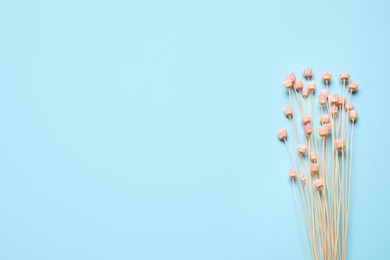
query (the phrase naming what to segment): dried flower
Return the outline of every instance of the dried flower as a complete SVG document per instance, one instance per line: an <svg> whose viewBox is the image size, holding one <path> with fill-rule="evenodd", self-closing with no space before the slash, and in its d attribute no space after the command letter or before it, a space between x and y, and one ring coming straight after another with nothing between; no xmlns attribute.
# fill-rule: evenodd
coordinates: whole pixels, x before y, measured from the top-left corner
<svg viewBox="0 0 390 260"><path fill-rule="evenodd" d="M348 87L350 91L351 92L355 92L357 90L359 85L357 84L358 83L350 82Z"/></svg>
<svg viewBox="0 0 390 260"><path fill-rule="evenodd" d="M304 175L302 174L299 175L300 180L304 183L306 183L306 179Z"/></svg>
<svg viewBox="0 0 390 260"><path fill-rule="evenodd" d="M287 130L288 129L282 128L284 129L280 129L277 133L280 140L286 140L288 135Z"/></svg>
<svg viewBox="0 0 390 260"><path fill-rule="evenodd" d="M324 183L322 179L315 179L317 180L313 181L314 186L318 189L317 190L321 189L324 185Z"/></svg>
<svg viewBox="0 0 390 260"><path fill-rule="evenodd" d="M349 73L348 72L344 72L340 74L340 79L343 81L348 81L350 77Z"/></svg>
<svg viewBox="0 0 390 260"><path fill-rule="evenodd" d="M339 96L337 94L333 94L329 96L329 102L334 105L338 104Z"/></svg>
<svg viewBox="0 0 390 260"><path fill-rule="evenodd" d="M328 123L330 118L329 119L329 115L325 114L320 117L320 122L323 124Z"/></svg>
<svg viewBox="0 0 390 260"><path fill-rule="evenodd" d="M356 121L356 120L358 116L358 112L357 114L356 110L350 110L349 113L350 120L353 122Z"/></svg>
<svg viewBox="0 0 390 260"><path fill-rule="evenodd" d="M335 146L337 150L343 150L345 148L346 144L346 142L342 139L337 139L339 140L335 140Z"/></svg>
<svg viewBox="0 0 390 260"><path fill-rule="evenodd" d="M303 86L303 84L302 80L297 80L294 85L295 90L299 91L302 90Z"/></svg>
<svg viewBox="0 0 390 260"><path fill-rule="evenodd" d="M322 104L322 106L326 104L327 98L328 97L322 94L320 94L319 97L319 102L321 106Z"/></svg>
<svg viewBox="0 0 390 260"><path fill-rule="evenodd" d="M305 134L310 135L311 135L312 131L312 127L311 124L307 124L303 126L303 131L304 129Z"/></svg>
<svg viewBox="0 0 390 260"><path fill-rule="evenodd" d="M286 108L285 106L284 113L286 116L286 117L291 118L293 115L293 108L291 106L287 106Z"/></svg>
<svg viewBox="0 0 390 260"><path fill-rule="evenodd" d="M339 96L338 102L338 106L343 106L345 103L345 97Z"/></svg>
<svg viewBox="0 0 390 260"><path fill-rule="evenodd" d="M294 179L297 175L297 173L295 169L291 169L289 172L289 177L290 175L291 179Z"/></svg>
<svg viewBox="0 0 390 260"><path fill-rule="evenodd" d="M348 111L353 110L354 106L352 103L349 103L345 105L345 109Z"/></svg>
<svg viewBox="0 0 390 260"><path fill-rule="evenodd" d="M307 147L303 145L298 145L298 151L301 155L305 155L307 152Z"/></svg>
<svg viewBox="0 0 390 260"><path fill-rule="evenodd" d="M312 68L305 68L307 69L303 69L302 73L304 77L308 78L309 79L312 77L313 73Z"/></svg>
<svg viewBox="0 0 390 260"><path fill-rule="evenodd" d="M310 154L310 160L313 162L317 162L318 158L317 153L313 152Z"/></svg>
<svg viewBox="0 0 390 260"><path fill-rule="evenodd" d="M319 134L322 138L326 138L328 135L329 131L327 126L325 125L324 125L320 127L319 130Z"/></svg>
<svg viewBox="0 0 390 260"><path fill-rule="evenodd" d="M302 96L306 99L309 93L309 90L307 88L303 88L305 89L302 89Z"/></svg>
<svg viewBox="0 0 390 260"><path fill-rule="evenodd" d="M332 73L328 72L323 72L322 75L322 79L327 83L329 82L332 77Z"/></svg>
<svg viewBox="0 0 390 260"><path fill-rule="evenodd" d="M295 82L296 78L294 73L292 73L288 75L287 74L286 79L287 81L291 81L293 84Z"/></svg>
<svg viewBox="0 0 390 260"><path fill-rule="evenodd" d="M311 122L311 118L308 116L303 116L302 119L302 123L305 125Z"/></svg>
<svg viewBox="0 0 390 260"><path fill-rule="evenodd" d="M310 170L312 174L316 174L319 173L319 164L317 163L311 163L310 166Z"/></svg>
<svg viewBox="0 0 390 260"><path fill-rule="evenodd" d="M309 81L308 84L308 88L310 92L314 92L316 88L316 85L314 81Z"/></svg>
<svg viewBox="0 0 390 260"><path fill-rule="evenodd" d="M338 107L336 105L332 105L330 108L331 115L332 113L334 117L335 116L336 116L338 112Z"/></svg>
<svg viewBox="0 0 390 260"><path fill-rule="evenodd" d="M284 87L288 89L289 89L293 86L293 82L289 80L287 80L283 82Z"/></svg>

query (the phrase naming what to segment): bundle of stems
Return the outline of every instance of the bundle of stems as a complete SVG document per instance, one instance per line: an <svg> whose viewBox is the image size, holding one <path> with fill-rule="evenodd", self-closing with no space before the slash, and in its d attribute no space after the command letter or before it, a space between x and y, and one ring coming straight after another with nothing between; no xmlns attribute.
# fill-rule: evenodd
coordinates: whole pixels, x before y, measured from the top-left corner
<svg viewBox="0 0 390 260"><path fill-rule="evenodd" d="M291 161L293 169L289 171L294 199L305 248L308 259L346 259L347 255L348 226L349 222L351 185L352 175L352 152L354 129L357 114L351 101L352 94L357 90L358 84L351 81L349 73L345 72L340 74L341 87L336 90L339 94L330 94L329 91L332 75L329 71L322 73L322 80L324 84L324 88L318 97L319 106L315 107L315 97L316 83L312 80L313 74L312 68L302 70L305 83L301 80L297 80L294 73L287 76L283 85L288 90L290 104L284 109L284 113L288 119L292 142L287 142L288 132L285 128L278 131L278 136L286 145ZM302 128L297 126L302 123ZM294 112L297 107L298 113Z"/></svg>

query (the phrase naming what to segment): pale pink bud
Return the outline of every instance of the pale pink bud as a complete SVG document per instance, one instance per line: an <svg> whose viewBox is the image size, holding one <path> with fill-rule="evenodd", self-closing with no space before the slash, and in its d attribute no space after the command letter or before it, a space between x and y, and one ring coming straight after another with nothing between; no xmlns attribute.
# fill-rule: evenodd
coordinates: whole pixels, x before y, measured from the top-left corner
<svg viewBox="0 0 390 260"><path fill-rule="evenodd" d="M304 183L306 183L306 179L304 175L302 174L299 175L300 180Z"/></svg>
<svg viewBox="0 0 390 260"><path fill-rule="evenodd" d="M316 162L318 159L317 153L313 152L310 154L310 159L312 162Z"/></svg>
<svg viewBox="0 0 390 260"><path fill-rule="evenodd" d="M334 116L337 115L338 111L338 107L336 105L332 105L330 108L330 111Z"/></svg>
<svg viewBox="0 0 390 260"><path fill-rule="evenodd" d="M321 92L321 94L327 97L329 96L329 93L327 89L323 89Z"/></svg>
<svg viewBox="0 0 390 260"><path fill-rule="evenodd" d="M319 164L317 163L311 163L310 166L310 170L312 174L315 174L319 172Z"/></svg>
<svg viewBox="0 0 390 260"><path fill-rule="evenodd" d="M284 108L284 114L287 115L285 116L289 118L293 116L293 108L290 106L288 106Z"/></svg>
<svg viewBox="0 0 390 260"><path fill-rule="evenodd" d="M335 140L335 146L337 150L341 150L345 148L346 144L346 142L342 139L337 139L339 140Z"/></svg>
<svg viewBox="0 0 390 260"><path fill-rule="evenodd" d="M289 177L290 175L291 179L294 179L297 175L297 173L295 169L291 169L289 172Z"/></svg>
<svg viewBox="0 0 390 260"><path fill-rule="evenodd" d="M288 135L287 130L288 129L282 128L284 129L280 129L277 133L280 140L286 140Z"/></svg>
<svg viewBox="0 0 390 260"><path fill-rule="evenodd" d="M339 96L337 94L333 94L329 96L329 100L331 104L338 104Z"/></svg>
<svg viewBox="0 0 390 260"><path fill-rule="evenodd" d="M307 147L303 145L298 145L298 151L301 155L305 155L307 152Z"/></svg>
<svg viewBox="0 0 390 260"><path fill-rule="evenodd" d="M302 95L304 98L308 98L307 97L309 93L309 90L307 88L303 88L305 89L302 89Z"/></svg>
<svg viewBox="0 0 390 260"><path fill-rule="evenodd" d="M354 105L351 103L349 103L345 105L346 110L349 111L354 109Z"/></svg>
<svg viewBox="0 0 390 260"><path fill-rule="evenodd" d="M348 81L350 77L349 73L348 72L344 72L340 74L340 79L343 81Z"/></svg>
<svg viewBox="0 0 390 260"><path fill-rule="evenodd" d="M356 121L356 120L358 116L358 112L357 114L356 110L350 110L349 113L350 120L353 122Z"/></svg>
<svg viewBox="0 0 390 260"><path fill-rule="evenodd" d="M325 82L329 82L332 77L332 73L330 72L323 72L322 74L322 78Z"/></svg>
<svg viewBox="0 0 390 260"><path fill-rule="evenodd" d="M307 124L303 126L303 131L304 129L305 134L310 135L312 132L312 128L311 124Z"/></svg>
<svg viewBox="0 0 390 260"><path fill-rule="evenodd" d="M351 81L348 87L350 91L351 92L355 92L358 88L359 84L352 82Z"/></svg>
<svg viewBox="0 0 390 260"><path fill-rule="evenodd" d="M302 80L297 80L294 85L294 88L298 91L302 90L303 86L303 84Z"/></svg>
<svg viewBox="0 0 390 260"><path fill-rule="evenodd" d="M320 127L319 130L319 134L322 138L326 138L328 135L329 131L327 126L325 125L324 125Z"/></svg>
<svg viewBox="0 0 390 260"><path fill-rule="evenodd" d="M308 84L308 88L310 92L314 92L316 88L315 82L313 81L309 81Z"/></svg>
<svg viewBox="0 0 390 260"><path fill-rule="evenodd" d="M317 190L321 189L324 185L324 183L322 179L315 179L317 180L313 181L314 186L318 189Z"/></svg>
<svg viewBox="0 0 390 260"><path fill-rule="evenodd" d="M331 123L327 123L322 126L326 126L329 132L330 131L332 130L332 124Z"/></svg>
<svg viewBox="0 0 390 260"><path fill-rule="evenodd" d="M302 118L302 122L304 125L307 124L311 122L311 118L308 116L303 116Z"/></svg>
<svg viewBox="0 0 390 260"><path fill-rule="evenodd" d="M313 74L312 68L305 68L307 69L303 69L302 73L304 77L309 78L311 78Z"/></svg>
<svg viewBox="0 0 390 260"><path fill-rule="evenodd" d="M325 105L326 104L327 96L326 96L322 94L320 94L319 97L319 101L320 105Z"/></svg>
<svg viewBox="0 0 390 260"><path fill-rule="evenodd" d="M284 81L283 84L285 88L290 89L292 87L293 83L291 81L287 80L288 81Z"/></svg>
<svg viewBox="0 0 390 260"><path fill-rule="evenodd" d="M345 97L339 96L338 102L338 106L343 106L345 103Z"/></svg>
<svg viewBox="0 0 390 260"><path fill-rule="evenodd" d="M295 82L296 78L294 73L292 73L288 75L287 74L286 79L287 81L291 81L293 84Z"/></svg>
<svg viewBox="0 0 390 260"><path fill-rule="evenodd" d="M325 114L320 117L320 122L323 124L328 123L330 118L329 119L329 115Z"/></svg>

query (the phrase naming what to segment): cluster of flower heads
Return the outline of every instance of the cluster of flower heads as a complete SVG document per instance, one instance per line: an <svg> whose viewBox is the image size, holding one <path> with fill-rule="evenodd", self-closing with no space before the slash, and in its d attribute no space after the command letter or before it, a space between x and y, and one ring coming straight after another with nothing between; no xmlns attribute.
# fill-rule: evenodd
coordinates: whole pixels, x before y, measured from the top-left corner
<svg viewBox="0 0 390 260"><path fill-rule="evenodd" d="M332 78L332 72L322 72L322 79L326 85L326 88L322 90L318 98L319 104L324 112L326 107L329 114L322 114L319 119L321 124L319 128L318 133L321 138L326 139L334 127L335 119L340 111L345 110L349 117L350 121L354 122L357 120L358 114L354 109L354 105L350 101L351 94L357 90L359 85L351 80L348 72L340 73L339 77L344 86L348 89L350 94L348 102L346 104L346 98L337 94L329 94L328 86ZM283 85L289 92L291 100L291 88L296 94L298 99L300 95L304 102L311 95L313 96L317 87L314 81L312 80L313 72L312 68L307 68L302 71L302 75L307 79L307 87L305 88L302 80L297 80L294 73L287 75ZM300 107L302 126L303 131L307 137L311 136L313 132L312 118L308 115L304 114L303 109ZM319 168L317 152L315 151L310 153L310 161L312 162L310 166L311 173L315 174L319 172ZM340 139L334 139L334 147L338 150L342 150L346 147L345 135L343 134ZM287 118L291 119L294 115L294 111L292 103L290 101L290 105L284 108L284 113ZM288 132L285 127L277 132L279 139L285 141L287 140ZM303 156L309 151L306 145L298 145L298 153ZM313 182L318 189L323 187L323 181L319 178ZM293 179L297 176L296 170L290 170L289 176ZM304 175L300 173L299 177L302 182L306 184L306 179Z"/></svg>
<svg viewBox="0 0 390 260"><path fill-rule="evenodd" d="M298 214L302 210L306 223L308 239L311 246L311 251L306 252L315 259L346 259L346 254L350 201L350 192L352 172L352 149L354 126L358 116L351 101L352 94L357 90L359 85L351 80L348 72L341 73L339 79L343 87L334 89L341 94L329 94L329 86L332 80L332 73L328 72L322 73L322 80L325 86L318 95L319 106L315 106L315 93L317 86L313 79L313 70L309 68L302 71L305 83L301 80L297 80L294 73L287 75L283 85L288 91L290 103L283 111L289 121L292 143L287 141L289 134L285 127L277 132L279 139L285 143L293 165L293 169L289 170L289 176L292 181L292 186ZM298 185L301 201L301 208L296 196L295 181ZM298 107L298 113L294 112L294 107ZM293 105L293 97L295 93L296 100ZM296 126L300 123L302 124L302 128ZM318 111L320 115L316 118ZM302 229L303 235L306 231ZM302 218L300 218L302 228Z"/></svg>

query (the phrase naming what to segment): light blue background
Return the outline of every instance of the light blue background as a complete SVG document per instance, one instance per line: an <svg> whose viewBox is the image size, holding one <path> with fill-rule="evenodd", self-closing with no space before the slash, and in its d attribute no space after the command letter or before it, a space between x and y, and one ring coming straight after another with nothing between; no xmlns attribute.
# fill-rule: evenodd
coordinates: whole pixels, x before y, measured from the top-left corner
<svg viewBox="0 0 390 260"><path fill-rule="evenodd" d="M288 103L282 83L287 72L300 72L303 67L313 67L316 75L327 69L336 74L347 69L361 87L354 99L360 118L356 128L354 171L349 249L349 259L385 259L390 257L390 224L388 139L390 51L390 5L385 1L354 1L329 4L325 1L291 2L227 1L20 1L0 1L0 259L304 259L304 250L296 216L287 171L290 167L285 147L276 139L276 130L287 125L281 109Z"/></svg>

